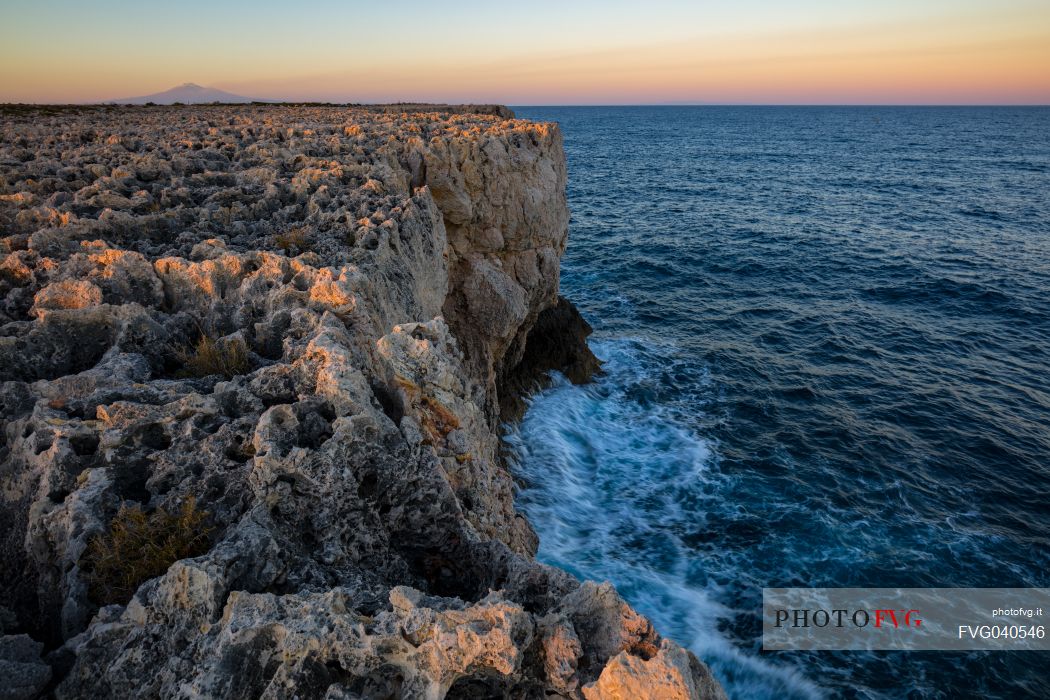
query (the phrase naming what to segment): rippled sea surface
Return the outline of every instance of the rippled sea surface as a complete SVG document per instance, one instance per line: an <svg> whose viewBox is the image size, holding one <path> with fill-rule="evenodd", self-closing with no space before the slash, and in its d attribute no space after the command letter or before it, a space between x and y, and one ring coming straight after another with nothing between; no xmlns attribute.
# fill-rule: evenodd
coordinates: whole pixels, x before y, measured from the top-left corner
<svg viewBox="0 0 1050 700"><path fill-rule="evenodd" d="M561 122L569 160L570 244L563 265L563 289L595 327L592 348L605 362L606 375L581 388L560 380L535 398L524 421L507 435L522 486L518 501L541 535L540 558L587 578L609 580L662 630L708 662L734 698L862 697L867 698L1050 697L1050 660L1039 653L761 652L760 605L763 586L1050 587L1050 109L1044 108L517 108L520 117Z"/></svg>

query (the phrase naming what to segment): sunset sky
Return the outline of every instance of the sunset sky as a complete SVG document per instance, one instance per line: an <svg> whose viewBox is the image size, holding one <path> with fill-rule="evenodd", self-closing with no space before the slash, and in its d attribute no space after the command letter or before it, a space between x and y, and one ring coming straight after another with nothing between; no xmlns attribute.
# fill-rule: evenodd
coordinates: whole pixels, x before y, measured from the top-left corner
<svg viewBox="0 0 1050 700"><path fill-rule="evenodd" d="M382 2L244 0L240 1L0 0L0 102L77 102L100 101L157 92L189 81L256 98L347 102L402 101L487 102L514 104L804 103L1050 104L1050 0L795 0L651 0L647 2L576 0L502 2L386 0Z"/></svg>

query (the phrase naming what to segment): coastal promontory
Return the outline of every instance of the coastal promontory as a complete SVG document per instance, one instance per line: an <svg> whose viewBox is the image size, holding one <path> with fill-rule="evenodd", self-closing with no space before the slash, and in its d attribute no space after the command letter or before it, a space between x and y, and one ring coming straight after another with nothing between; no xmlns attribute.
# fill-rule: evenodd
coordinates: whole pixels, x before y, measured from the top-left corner
<svg viewBox="0 0 1050 700"><path fill-rule="evenodd" d="M537 535L514 505L514 482L500 455L500 426L520 413L524 394L551 368L582 382L598 367L584 340L590 328L558 291L560 258L567 243L566 165L558 126L515 119L506 108L239 105L235 106L5 108L0 125L0 655L4 698L695 698L724 697L705 665L656 630L606 583L585 582L536 561Z"/></svg>

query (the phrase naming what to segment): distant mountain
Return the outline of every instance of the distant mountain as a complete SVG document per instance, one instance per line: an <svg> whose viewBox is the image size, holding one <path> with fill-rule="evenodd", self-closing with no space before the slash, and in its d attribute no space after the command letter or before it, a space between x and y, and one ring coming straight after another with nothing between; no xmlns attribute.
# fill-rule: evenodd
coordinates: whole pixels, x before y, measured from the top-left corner
<svg viewBox="0 0 1050 700"><path fill-rule="evenodd" d="M118 104L141 105L148 103L152 103L160 105L170 105L175 103L190 104L203 104L216 102L227 103L248 103L256 100L214 88L205 87L192 83L186 83L165 91L148 95L107 101L110 104Z"/></svg>

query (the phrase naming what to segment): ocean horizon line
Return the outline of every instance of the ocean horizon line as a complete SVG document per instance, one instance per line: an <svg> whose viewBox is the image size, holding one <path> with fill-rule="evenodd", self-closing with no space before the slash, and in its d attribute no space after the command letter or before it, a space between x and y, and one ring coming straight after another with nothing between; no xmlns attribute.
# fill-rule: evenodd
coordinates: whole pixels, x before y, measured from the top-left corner
<svg viewBox="0 0 1050 700"><path fill-rule="evenodd" d="M688 102L560 103L521 103L490 101L461 101L453 100L438 102L415 100L381 101L340 101L257 99L249 102L214 102L162 104L122 104L115 101L67 102L56 101L42 102L25 102L3 101L0 105L8 106L90 107L97 106L122 107L236 105L310 105L343 106L396 105L504 105L511 108L627 108L681 107L706 107L729 108L752 107L781 108L983 108L1050 108L1050 102L1044 103L818 103L710 102Z"/></svg>

